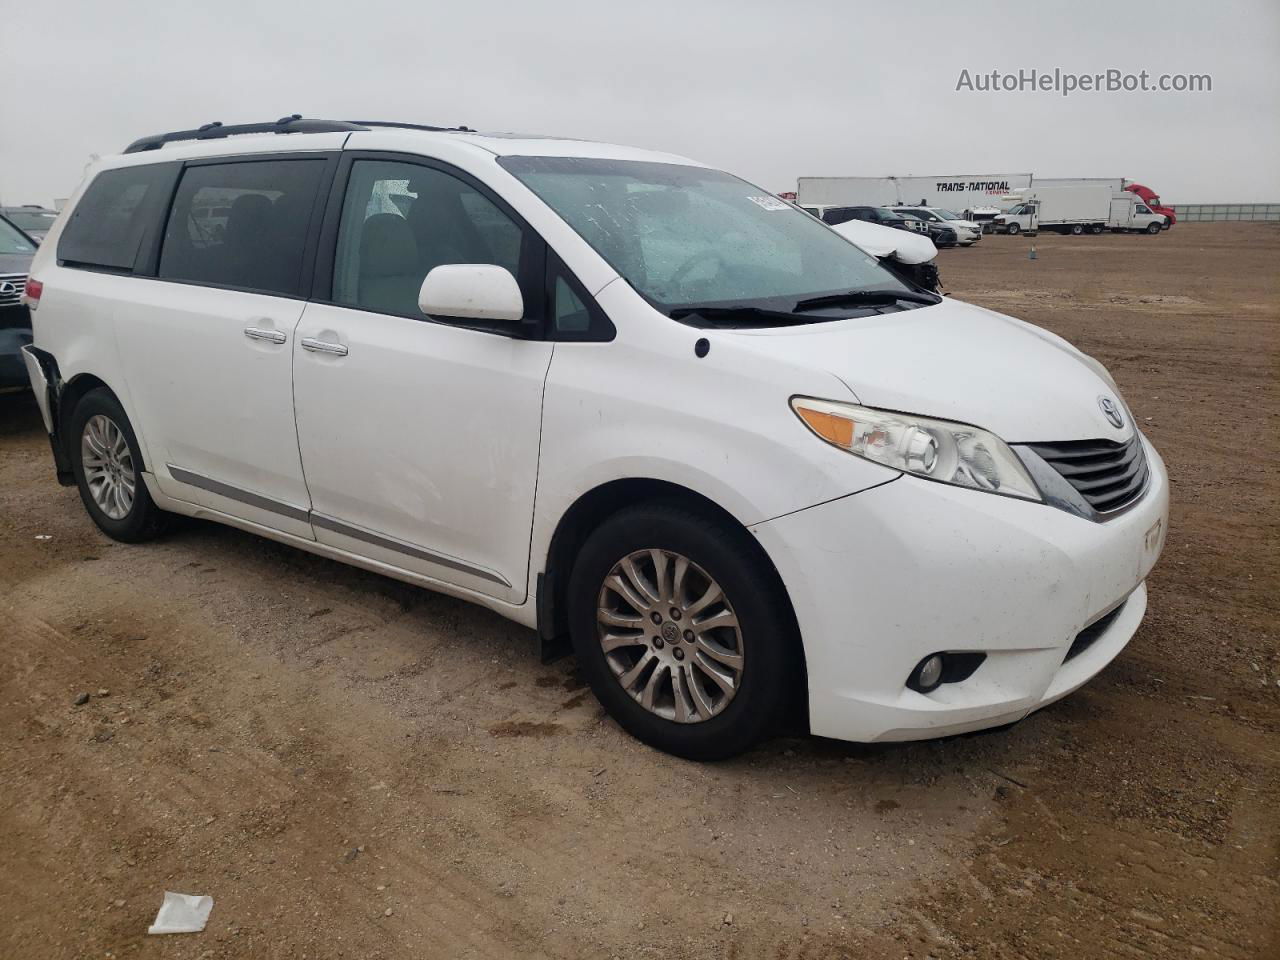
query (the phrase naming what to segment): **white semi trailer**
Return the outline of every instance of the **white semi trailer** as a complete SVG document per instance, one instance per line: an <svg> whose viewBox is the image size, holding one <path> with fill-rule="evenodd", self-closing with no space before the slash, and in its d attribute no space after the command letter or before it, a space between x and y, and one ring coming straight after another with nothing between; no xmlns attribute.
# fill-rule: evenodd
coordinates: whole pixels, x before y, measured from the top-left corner
<svg viewBox="0 0 1280 960"><path fill-rule="evenodd" d="M1000 207L1000 198L1032 185L1032 173L996 173L977 175L881 177L802 177L798 180L797 203L803 207L826 206L884 206L917 205L942 208L961 214L966 211Z"/></svg>
<svg viewBox="0 0 1280 960"><path fill-rule="evenodd" d="M1044 187L1073 186L1109 186L1116 194L1125 188L1127 181L1123 178L1044 178L1037 176L1033 182L1033 186L1038 189Z"/></svg>

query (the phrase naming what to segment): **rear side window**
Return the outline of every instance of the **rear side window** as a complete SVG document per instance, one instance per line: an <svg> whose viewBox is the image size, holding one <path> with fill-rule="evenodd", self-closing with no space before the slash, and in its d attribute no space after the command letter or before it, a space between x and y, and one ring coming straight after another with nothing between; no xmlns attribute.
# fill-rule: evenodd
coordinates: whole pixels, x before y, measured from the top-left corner
<svg viewBox="0 0 1280 960"><path fill-rule="evenodd" d="M165 231L158 272L160 278L292 296L300 295L305 251L317 193L327 162L322 159L294 159L208 164L188 167L182 176Z"/></svg>
<svg viewBox="0 0 1280 960"><path fill-rule="evenodd" d="M160 218L176 172L175 164L155 164L102 171L93 180L76 206L59 240L58 259L68 265L131 271L143 243Z"/></svg>

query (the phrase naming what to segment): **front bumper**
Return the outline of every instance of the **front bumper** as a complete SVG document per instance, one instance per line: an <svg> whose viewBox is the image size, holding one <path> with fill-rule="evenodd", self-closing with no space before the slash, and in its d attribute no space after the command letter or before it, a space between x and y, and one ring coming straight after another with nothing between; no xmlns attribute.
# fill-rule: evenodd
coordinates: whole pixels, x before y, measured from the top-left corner
<svg viewBox="0 0 1280 960"><path fill-rule="evenodd" d="M1168 522L1168 479L1159 454L1144 440L1152 476L1145 495L1122 513L1100 524L1042 504L986 494L906 476L858 494L759 524L752 529L777 566L792 599L803 637L809 681L810 728L817 735L863 742L922 739L1006 724L1073 691L1107 665L1134 635L1146 609L1145 579L1159 556ZM970 678L922 694L906 687L907 676L924 657L940 651L986 653L986 658ZM1119 611L1086 649L1067 660L1072 642L1083 629L1119 607Z"/></svg>
<svg viewBox="0 0 1280 960"><path fill-rule="evenodd" d="M28 380L27 371L23 360L22 349L32 342L32 333L26 308L5 307L0 312L0 388L26 387Z"/></svg>

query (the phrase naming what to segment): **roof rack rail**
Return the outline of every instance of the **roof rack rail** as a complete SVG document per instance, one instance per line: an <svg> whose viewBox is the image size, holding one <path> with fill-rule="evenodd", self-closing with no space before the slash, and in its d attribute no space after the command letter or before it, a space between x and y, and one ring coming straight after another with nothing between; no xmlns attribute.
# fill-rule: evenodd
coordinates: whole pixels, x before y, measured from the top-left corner
<svg viewBox="0 0 1280 960"><path fill-rule="evenodd" d="M348 121L333 121L302 118L298 113L270 123L226 125L217 120L193 130L177 131L140 138L132 143L123 151L127 154L160 149L167 143L182 141L218 139L241 134L269 133L280 134L331 132L347 132L365 130L365 126Z"/></svg>
<svg viewBox="0 0 1280 960"><path fill-rule="evenodd" d="M380 127L417 130L433 132L476 132L463 124L455 127L445 127L394 121L381 121L356 120L347 122L364 127Z"/></svg>

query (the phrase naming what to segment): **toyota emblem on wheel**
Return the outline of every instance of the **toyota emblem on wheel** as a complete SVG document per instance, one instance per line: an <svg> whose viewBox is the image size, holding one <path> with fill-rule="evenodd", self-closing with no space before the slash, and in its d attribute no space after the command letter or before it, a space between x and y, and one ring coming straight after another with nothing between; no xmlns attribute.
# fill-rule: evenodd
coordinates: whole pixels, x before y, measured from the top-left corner
<svg viewBox="0 0 1280 960"><path fill-rule="evenodd" d="M1109 397L1101 395L1098 399L1099 406L1107 419L1117 429L1122 428L1124 424L1124 420L1117 403Z"/></svg>

